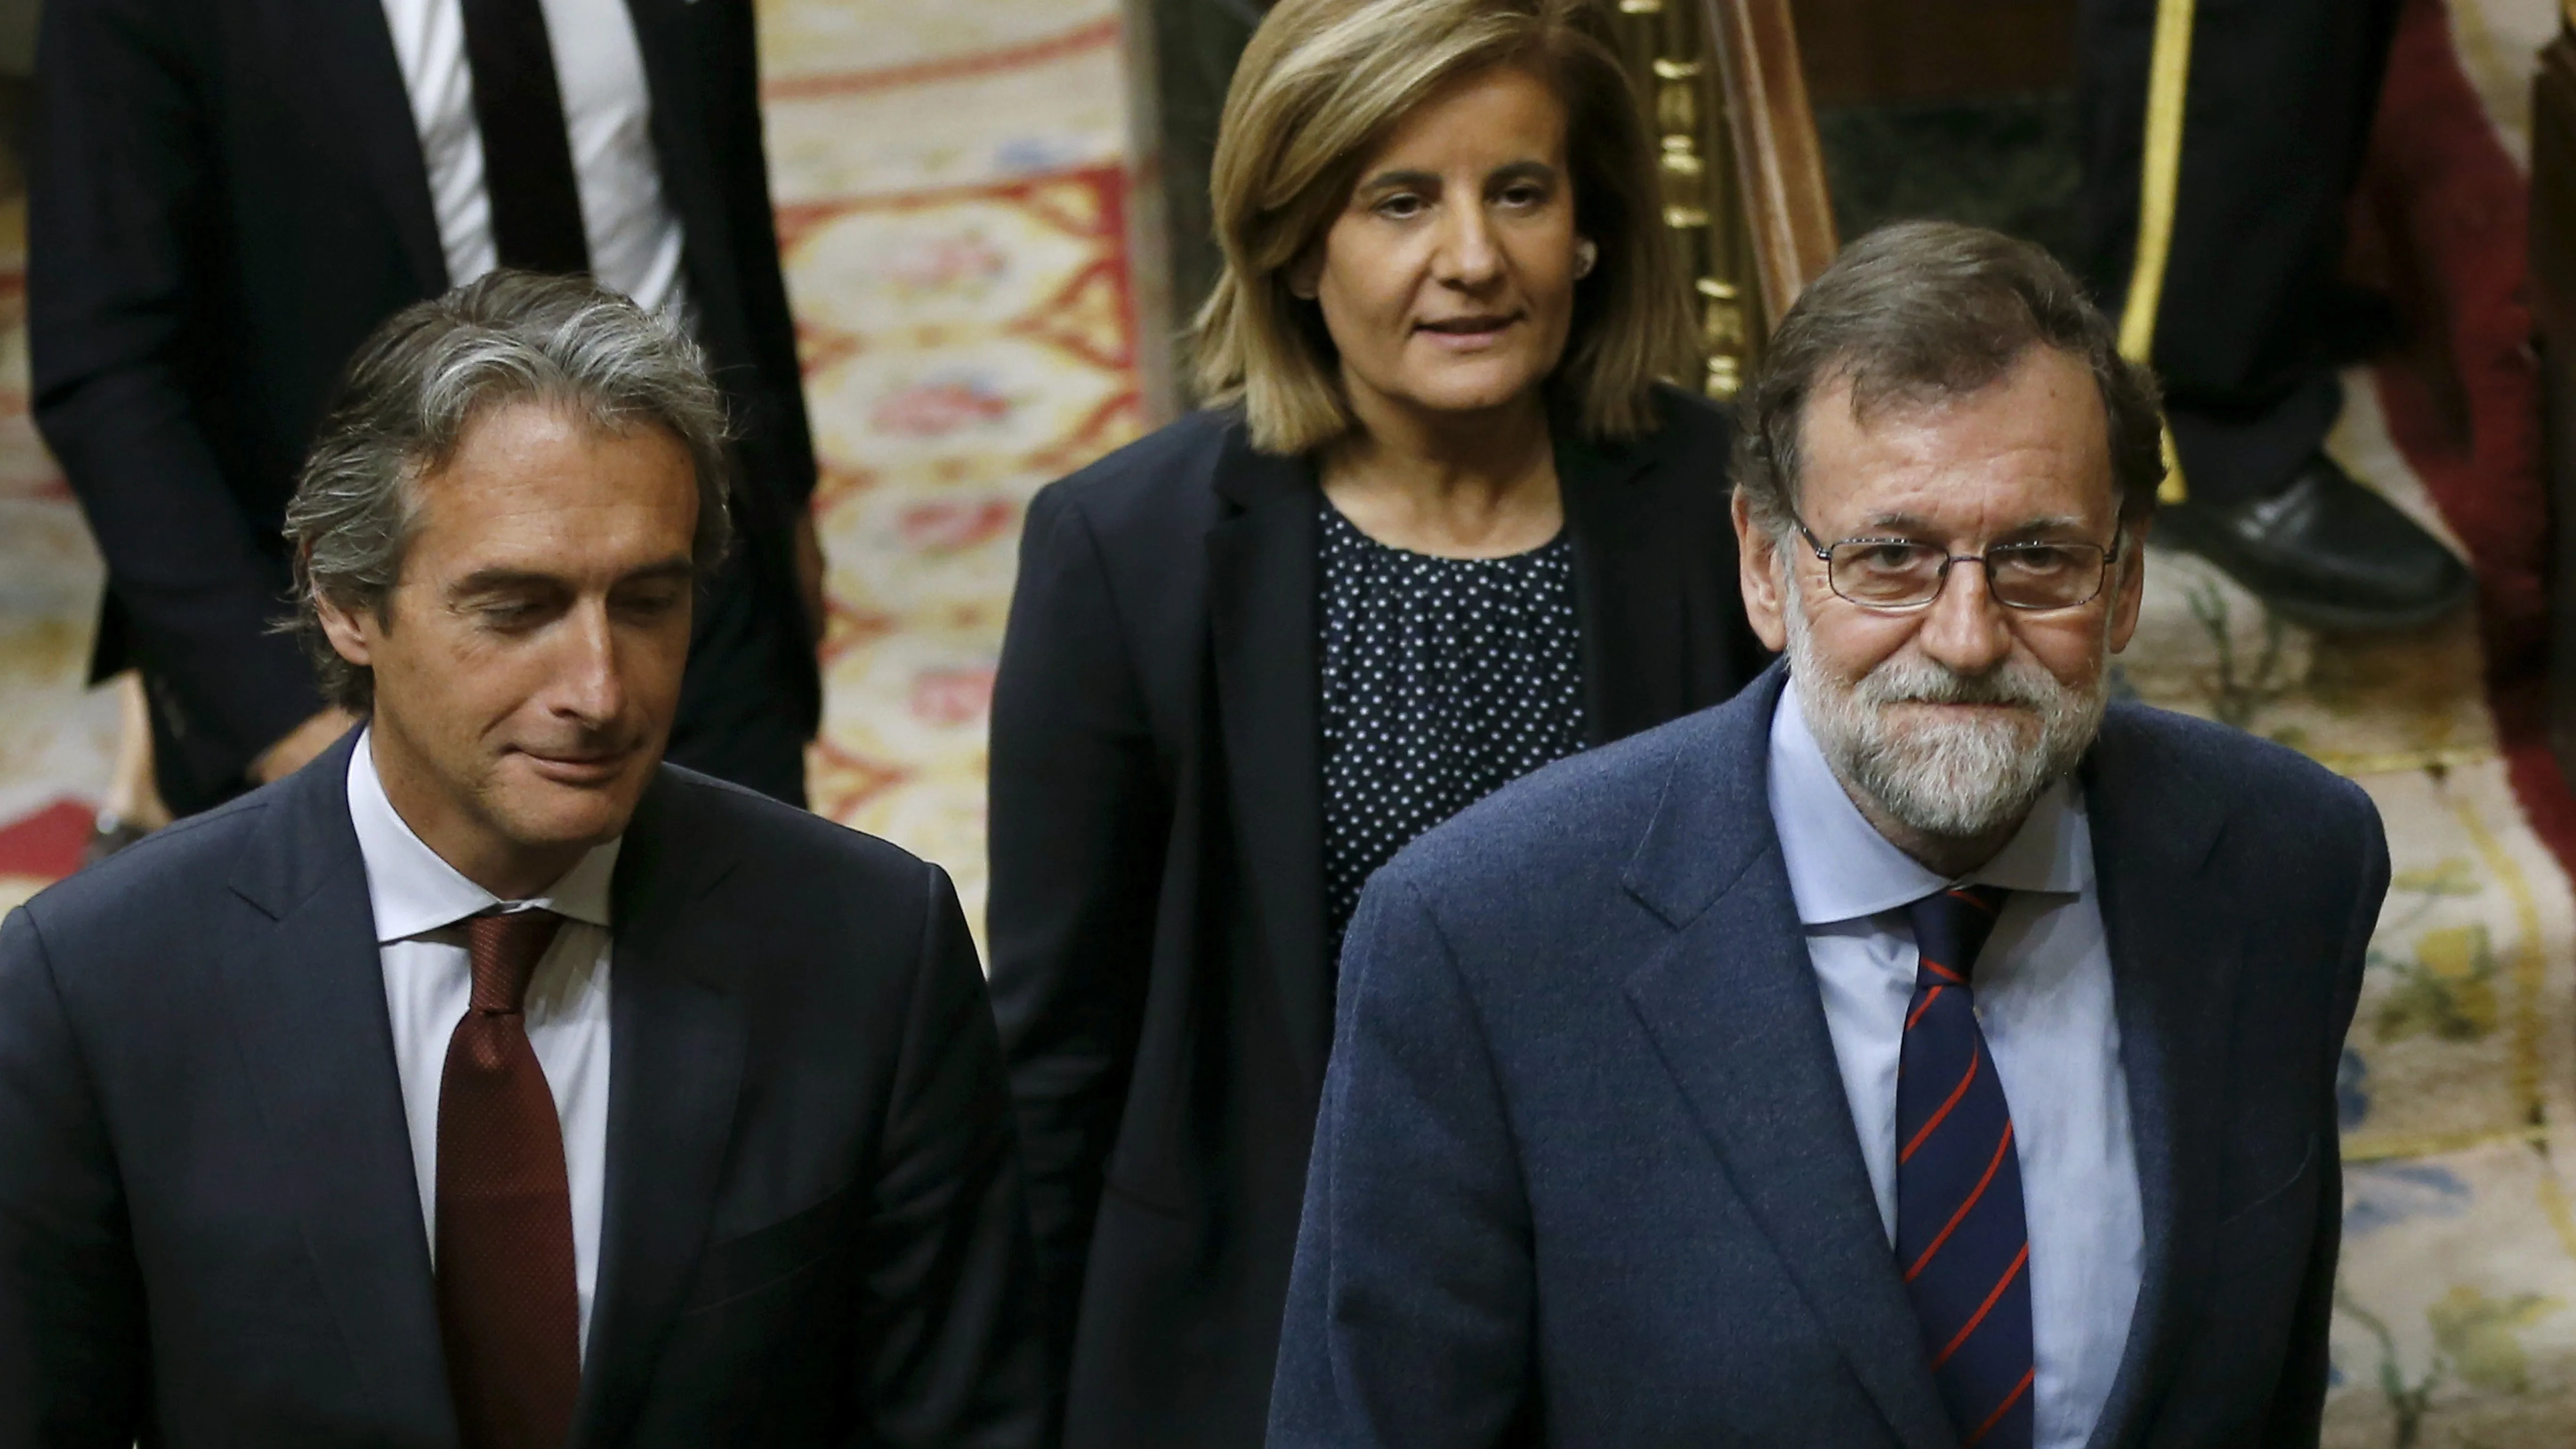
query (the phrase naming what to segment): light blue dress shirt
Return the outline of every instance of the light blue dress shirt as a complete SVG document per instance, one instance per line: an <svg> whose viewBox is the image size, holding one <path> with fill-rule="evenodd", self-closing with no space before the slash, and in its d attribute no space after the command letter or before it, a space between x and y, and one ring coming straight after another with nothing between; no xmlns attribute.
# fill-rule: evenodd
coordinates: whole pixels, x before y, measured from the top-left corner
<svg viewBox="0 0 2576 1449"><path fill-rule="evenodd" d="M2072 781L2053 786L2001 853L1961 880L2010 888L2013 893L1973 972L1976 1010L2012 1114L2025 1196L2035 1355L2035 1443L2038 1449L2082 1449L2101 1415L2127 1342L2142 1272L2142 1214L2113 986L2083 801ZM1811 734L1792 688L1782 692L1769 741L1769 802L1864 1159L1892 1250L1896 1219L1896 1090L1903 1029L1919 962L1903 906L1950 884L1882 837L1848 797Z"/></svg>

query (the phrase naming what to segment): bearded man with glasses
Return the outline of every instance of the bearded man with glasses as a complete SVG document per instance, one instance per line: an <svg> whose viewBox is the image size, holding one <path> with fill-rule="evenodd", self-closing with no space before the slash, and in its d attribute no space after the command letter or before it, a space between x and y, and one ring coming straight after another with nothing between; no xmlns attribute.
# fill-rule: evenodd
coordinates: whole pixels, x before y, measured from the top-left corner
<svg viewBox="0 0 2576 1449"><path fill-rule="evenodd" d="M2110 661L2136 629L2161 452L2154 378L2120 359L2111 327L2044 252L1976 228L1925 222L1859 240L1800 298L1742 404L1734 510L1748 618L1784 659L1732 702L1536 773L1423 837L1371 880L1350 930L1273 1404L1271 1446L1479 1446L1506 1443L2051 1446L2316 1445L2341 1209L2334 1076L2389 872L2379 816L2360 790L2276 744L2111 698Z"/></svg>

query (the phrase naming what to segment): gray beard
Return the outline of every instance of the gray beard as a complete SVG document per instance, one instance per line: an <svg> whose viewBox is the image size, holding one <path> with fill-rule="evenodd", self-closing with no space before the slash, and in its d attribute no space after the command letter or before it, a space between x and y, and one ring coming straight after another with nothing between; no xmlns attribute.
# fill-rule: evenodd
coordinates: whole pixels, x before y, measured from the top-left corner
<svg viewBox="0 0 2576 1449"><path fill-rule="evenodd" d="M1786 612L1791 680L1807 724L1837 776L1894 820L1929 837L1961 840L1978 838L2019 821L2053 783L2073 771L2097 734L2110 695L2106 670L2086 689L2071 689L2034 663L2010 658L1983 676L1968 676L1921 657L1892 656L1857 681L1843 682L1817 657L1794 579L1790 579ZM2022 717L1910 722L1899 726L1891 707L1911 703L2014 705Z"/></svg>

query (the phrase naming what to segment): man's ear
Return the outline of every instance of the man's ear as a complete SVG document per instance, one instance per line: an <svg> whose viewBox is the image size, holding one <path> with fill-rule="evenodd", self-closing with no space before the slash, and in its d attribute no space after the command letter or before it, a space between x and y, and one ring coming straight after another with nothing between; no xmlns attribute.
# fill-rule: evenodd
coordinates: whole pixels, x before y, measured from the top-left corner
<svg viewBox="0 0 2576 1449"><path fill-rule="evenodd" d="M2135 633L2142 611L2143 585L2147 562L2146 542L2152 525L2152 514L2142 514L2134 520L2122 523L2121 556L2111 585L2116 591L2113 598L2108 640L2110 652L2117 653L2123 651Z"/></svg>
<svg viewBox="0 0 2576 1449"><path fill-rule="evenodd" d="M324 632L335 653L353 666L372 667L372 638L381 630L374 613L349 610L318 592L314 596L315 608Z"/></svg>
<svg viewBox="0 0 2576 1449"><path fill-rule="evenodd" d="M1739 583L1749 623L1766 648L1779 653L1786 645L1784 575L1776 539L1757 523L1744 493L1739 487L1733 495L1732 517L1739 545Z"/></svg>

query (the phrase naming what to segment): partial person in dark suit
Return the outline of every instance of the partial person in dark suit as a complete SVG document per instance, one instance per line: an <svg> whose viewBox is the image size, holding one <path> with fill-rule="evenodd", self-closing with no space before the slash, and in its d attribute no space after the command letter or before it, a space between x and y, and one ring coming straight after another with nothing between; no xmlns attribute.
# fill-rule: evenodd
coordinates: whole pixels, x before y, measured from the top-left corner
<svg viewBox="0 0 2576 1449"><path fill-rule="evenodd" d="M1799 299L1746 396L1735 509L1748 614L1787 659L1731 703L1536 774L1424 836L1371 883L1350 933L1269 1429L1272 1448L1527 1444L1655 1446L2315 1446L2341 1210L2334 1075L2389 871L2378 814L2360 790L2281 746L2109 697L2108 663L2135 629L2161 453L2154 387L2062 268L2033 246L1955 224L1912 224L1859 240Z"/></svg>
<svg viewBox="0 0 2576 1449"><path fill-rule="evenodd" d="M687 324L708 351L736 422L740 545L704 602L670 752L674 760L798 804L821 695L812 644L822 567L807 513L815 472L766 179L750 4L724 0L47 0L39 40L29 179L29 318L34 416L84 510L108 565L101 672L138 664L148 687L158 783L171 809L188 814L298 766L347 729L291 640L274 632L290 579L279 519L334 383L360 340L395 311L502 266L581 273Z"/></svg>
<svg viewBox="0 0 2576 1449"><path fill-rule="evenodd" d="M995 697L991 750L992 986L1018 1098L1068 1442L1083 1449L1240 1448L1261 1436L1308 1145L1328 1042L1336 944L1362 881L1411 836L1525 770L1723 700L1762 666L1735 592L1723 477L1731 434L1720 412L1655 380L1692 371L1685 306L1664 243L1651 145L1593 6L1554 0L1290 0L1269 12L1237 72L1218 143L1214 190L1227 268L1197 327L1206 410L1049 487L1032 504Z"/></svg>
<svg viewBox="0 0 2576 1449"><path fill-rule="evenodd" d="M300 773L168 829L40 895L0 925L0 1446L45 1449L142 1443L322 1446L1042 1446L1049 1436L1009 1090L971 941L946 875L886 844L661 760L691 638L692 597L725 551L723 404L695 346L667 323L582 280L504 272L397 315L365 349L289 508L306 636L330 697L366 721Z"/></svg>
<svg viewBox="0 0 2576 1449"><path fill-rule="evenodd" d="M2160 541L2205 555L2285 617L2326 629L2404 628L2428 622L2464 602L2473 584L2467 568L2439 540L2347 474L2322 448L2343 407L2337 365L2370 310L2340 278L2347 208L2362 165L2399 11L2399 0L2262 0L2258 3L2202 3L2198 0L2083 0L2078 9L2082 78L2084 270L2103 298L2154 297L2150 339L2188 497L2163 515ZM2170 120L2181 139L2171 213L2160 218L2140 206L2152 114L2166 102L2150 89L2161 19L2170 37L2175 19L2187 20L2187 79Z"/></svg>

